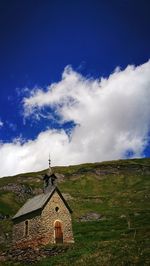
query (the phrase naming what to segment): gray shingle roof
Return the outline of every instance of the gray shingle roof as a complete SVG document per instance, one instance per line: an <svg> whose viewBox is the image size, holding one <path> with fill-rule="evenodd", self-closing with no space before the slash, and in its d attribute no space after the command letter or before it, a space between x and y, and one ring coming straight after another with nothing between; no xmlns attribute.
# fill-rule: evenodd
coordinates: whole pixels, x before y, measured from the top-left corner
<svg viewBox="0 0 150 266"><path fill-rule="evenodd" d="M19 210L16 214L12 219L15 219L28 213L30 213L37 210L42 208L48 199L49 199L56 188L54 186L50 191L44 194L45 193L43 193L28 200L27 201Z"/></svg>

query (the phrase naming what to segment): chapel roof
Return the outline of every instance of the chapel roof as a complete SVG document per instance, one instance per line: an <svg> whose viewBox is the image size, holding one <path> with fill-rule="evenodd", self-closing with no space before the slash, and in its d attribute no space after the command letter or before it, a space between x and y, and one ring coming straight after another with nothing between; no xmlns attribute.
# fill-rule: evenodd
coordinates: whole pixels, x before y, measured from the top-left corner
<svg viewBox="0 0 150 266"><path fill-rule="evenodd" d="M49 199L51 198L55 191L57 191L57 192L63 201L67 208L70 212L71 213L72 211L69 206L68 204L57 187L52 187L50 191L47 193L43 193L32 198L27 200L27 201L19 210L12 219L14 219L13 220L30 213L38 210L43 208Z"/></svg>

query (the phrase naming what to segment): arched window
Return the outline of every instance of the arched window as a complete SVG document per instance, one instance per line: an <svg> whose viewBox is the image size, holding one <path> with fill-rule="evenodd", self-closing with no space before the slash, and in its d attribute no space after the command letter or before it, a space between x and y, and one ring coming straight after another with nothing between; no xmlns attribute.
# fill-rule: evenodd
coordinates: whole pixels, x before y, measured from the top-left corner
<svg viewBox="0 0 150 266"><path fill-rule="evenodd" d="M25 237L28 236L29 230L29 223L27 219L25 222Z"/></svg>
<svg viewBox="0 0 150 266"><path fill-rule="evenodd" d="M57 213L59 211L59 207L56 207L55 210Z"/></svg>

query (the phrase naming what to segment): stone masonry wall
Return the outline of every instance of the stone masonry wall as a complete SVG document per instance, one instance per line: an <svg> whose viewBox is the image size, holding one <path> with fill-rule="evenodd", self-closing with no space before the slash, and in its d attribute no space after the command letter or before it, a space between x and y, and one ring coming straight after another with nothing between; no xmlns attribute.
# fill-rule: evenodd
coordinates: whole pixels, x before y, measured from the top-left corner
<svg viewBox="0 0 150 266"><path fill-rule="evenodd" d="M74 241L73 237L72 226L71 215L69 211L66 207L63 201L60 197L58 193L55 191L52 197L45 207L42 212L41 219L42 217L43 230L44 228L43 234L47 234L49 237L49 242L51 243L55 243L55 236L54 229L54 225L56 221L60 221L62 226L63 236L63 242L66 243L73 243ZM57 212L55 209L57 206L59 209Z"/></svg>
<svg viewBox="0 0 150 266"><path fill-rule="evenodd" d="M20 247L24 247L29 246L31 245L36 246L36 242L42 242L43 240L41 224L41 216L34 214L36 216L30 218L27 216L25 220L18 222L20 223L15 223L13 227L13 245ZM28 229L28 234L29 235L25 236L25 221L28 220L28 225L29 231Z"/></svg>

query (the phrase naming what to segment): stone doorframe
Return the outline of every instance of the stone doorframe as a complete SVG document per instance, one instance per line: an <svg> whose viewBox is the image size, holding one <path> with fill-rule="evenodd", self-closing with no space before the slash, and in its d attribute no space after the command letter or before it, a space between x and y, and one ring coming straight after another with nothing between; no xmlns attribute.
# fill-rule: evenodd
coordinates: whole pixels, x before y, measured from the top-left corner
<svg viewBox="0 0 150 266"><path fill-rule="evenodd" d="M59 243L63 243L63 236L62 225L62 221L60 220L55 220L54 225L54 243L58 244Z"/></svg>

